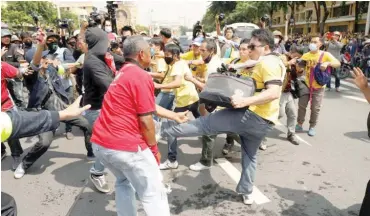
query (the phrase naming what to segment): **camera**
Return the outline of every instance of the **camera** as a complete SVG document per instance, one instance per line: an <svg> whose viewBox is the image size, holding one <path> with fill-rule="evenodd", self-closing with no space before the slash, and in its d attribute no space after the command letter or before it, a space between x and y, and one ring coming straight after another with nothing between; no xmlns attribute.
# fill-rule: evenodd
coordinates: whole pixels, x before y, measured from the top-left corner
<svg viewBox="0 0 370 216"><path fill-rule="evenodd" d="M269 15L266 14L262 16L261 19L262 22L266 22L267 23L270 19Z"/></svg>
<svg viewBox="0 0 370 216"><path fill-rule="evenodd" d="M225 14L224 13L220 13L218 17L218 19L220 22L224 20L225 18Z"/></svg>
<svg viewBox="0 0 370 216"><path fill-rule="evenodd" d="M32 12L31 15L32 18L36 24L37 25L39 21L39 16L34 12Z"/></svg>
<svg viewBox="0 0 370 216"><path fill-rule="evenodd" d="M69 27L69 23L73 22L73 20L71 19L64 18L62 19L57 19L57 21L59 28L64 29L68 29Z"/></svg>
<svg viewBox="0 0 370 216"><path fill-rule="evenodd" d="M102 15L97 12L97 8L94 7L93 10L93 12L91 12L89 17L88 20L88 27L95 27L99 25L101 25L103 19Z"/></svg>
<svg viewBox="0 0 370 216"><path fill-rule="evenodd" d="M200 21L197 21L195 25L193 27L193 39L194 39L199 36L199 35L203 33L203 28L200 24Z"/></svg>

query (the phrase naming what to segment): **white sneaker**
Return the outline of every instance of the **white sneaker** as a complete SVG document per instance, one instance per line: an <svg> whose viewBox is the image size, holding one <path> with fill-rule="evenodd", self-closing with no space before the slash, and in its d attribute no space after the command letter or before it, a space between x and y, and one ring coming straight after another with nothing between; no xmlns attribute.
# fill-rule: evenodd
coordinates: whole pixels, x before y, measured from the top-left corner
<svg viewBox="0 0 370 216"><path fill-rule="evenodd" d="M160 164L159 169L160 167L160 170L175 169L179 168L178 167L178 162L176 161L172 162L168 160L164 161L166 162Z"/></svg>
<svg viewBox="0 0 370 216"><path fill-rule="evenodd" d="M15 179L19 179L23 177L25 173L25 169L23 167L23 162L21 162L18 166L14 172L14 177Z"/></svg>
<svg viewBox="0 0 370 216"><path fill-rule="evenodd" d="M254 202L254 200L252 196L250 195L246 195L242 194L243 202L245 205L252 205Z"/></svg>
<svg viewBox="0 0 370 216"><path fill-rule="evenodd" d="M195 171L199 171L203 170L210 169L210 166L206 166L199 162L197 162L197 163L190 166L189 169Z"/></svg>
<svg viewBox="0 0 370 216"><path fill-rule="evenodd" d="M90 179L94 185L97 189L98 190L103 193L109 193L110 191L109 185L108 184L106 180L104 175L97 176L97 175L90 174Z"/></svg>

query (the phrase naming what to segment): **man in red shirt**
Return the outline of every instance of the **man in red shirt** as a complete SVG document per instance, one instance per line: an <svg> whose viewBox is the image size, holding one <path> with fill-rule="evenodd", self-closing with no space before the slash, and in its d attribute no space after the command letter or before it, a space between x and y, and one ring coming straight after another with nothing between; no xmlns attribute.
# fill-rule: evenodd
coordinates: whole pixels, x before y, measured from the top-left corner
<svg viewBox="0 0 370 216"><path fill-rule="evenodd" d="M93 133L91 140L93 144L94 153L106 167L108 167L116 177L116 198L117 212L118 216L129 215L137 215L136 206L135 191L141 201L148 216L169 216L170 214L165 187L162 182L162 176L158 166L160 159L157 144L155 137L155 127L153 119L153 114L183 122L187 120L186 113L175 113L160 107L156 107L154 96L154 85L151 77L143 68L149 67L151 60L150 48L148 43L140 36L133 36L126 39L123 45L125 53L126 62L116 76L105 95L100 115L94 124Z"/></svg>
<svg viewBox="0 0 370 216"><path fill-rule="evenodd" d="M5 79L9 79L18 78L22 76L22 74L18 69L11 65L6 62L2 61L1 66L1 111L4 112L15 112L16 108L12 100L7 88L7 80ZM20 143L18 139L11 139L7 141L10 147L13 159L13 163L12 167L14 171L20 162L20 157L23 152L23 150ZM6 147L3 142L2 144L1 142L1 154L2 160L6 155ZM19 68L21 71L25 72L26 68L24 67L26 65L22 65L24 66Z"/></svg>

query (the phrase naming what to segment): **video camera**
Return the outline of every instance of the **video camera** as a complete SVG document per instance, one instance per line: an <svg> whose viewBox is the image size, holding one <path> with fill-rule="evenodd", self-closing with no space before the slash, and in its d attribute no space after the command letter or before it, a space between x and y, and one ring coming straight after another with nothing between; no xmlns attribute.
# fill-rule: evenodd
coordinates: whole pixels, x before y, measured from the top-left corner
<svg viewBox="0 0 370 216"><path fill-rule="evenodd" d="M218 19L220 22L224 20L225 18L225 14L224 13L220 13L218 17Z"/></svg>
<svg viewBox="0 0 370 216"><path fill-rule="evenodd" d="M69 27L69 23L73 22L73 20L71 19L64 18L62 19L57 19L57 23L59 28L64 29L68 29Z"/></svg>
<svg viewBox="0 0 370 216"><path fill-rule="evenodd" d="M102 21L104 18L102 15L97 12L97 8L94 7L93 10L94 11L90 13L90 17L88 19L88 27L94 27L98 26L102 24Z"/></svg>
<svg viewBox="0 0 370 216"><path fill-rule="evenodd" d="M266 23L266 26L269 26L270 24L270 19L269 15L266 14L264 15L260 18L261 21Z"/></svg>

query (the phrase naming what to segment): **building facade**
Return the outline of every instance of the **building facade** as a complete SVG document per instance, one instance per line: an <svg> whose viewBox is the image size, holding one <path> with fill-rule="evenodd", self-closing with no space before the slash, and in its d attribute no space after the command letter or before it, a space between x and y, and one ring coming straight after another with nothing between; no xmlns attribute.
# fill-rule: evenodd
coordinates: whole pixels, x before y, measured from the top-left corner
<svg viewBox="0 0 370 216"><path fill-rule="evenodd" d="M346 32L354 32L355 20L355 1L349 1L345 3L345 6L342 6L342 2L337 1L329 2L327 0L327 6L329 10L329 14L328 18L325 23L324 32L331 32L335 31ZM293 33L308 34L317 34L317 18L315 8L313 2L307 1L305 7L300 7L296 10L294 18L295 20L295 26L293 29ZM279 11L274 13L272 21L272 29L277 30L284 32L285 28L285 15L282 9ZM365 31L366 19L366 13L359 16L358 27L359 32ZM324 13L323 9L321 6L321 20ZM287 14L291 14L290 7ZM292 31L289 29L289 33Z"/></svg>

